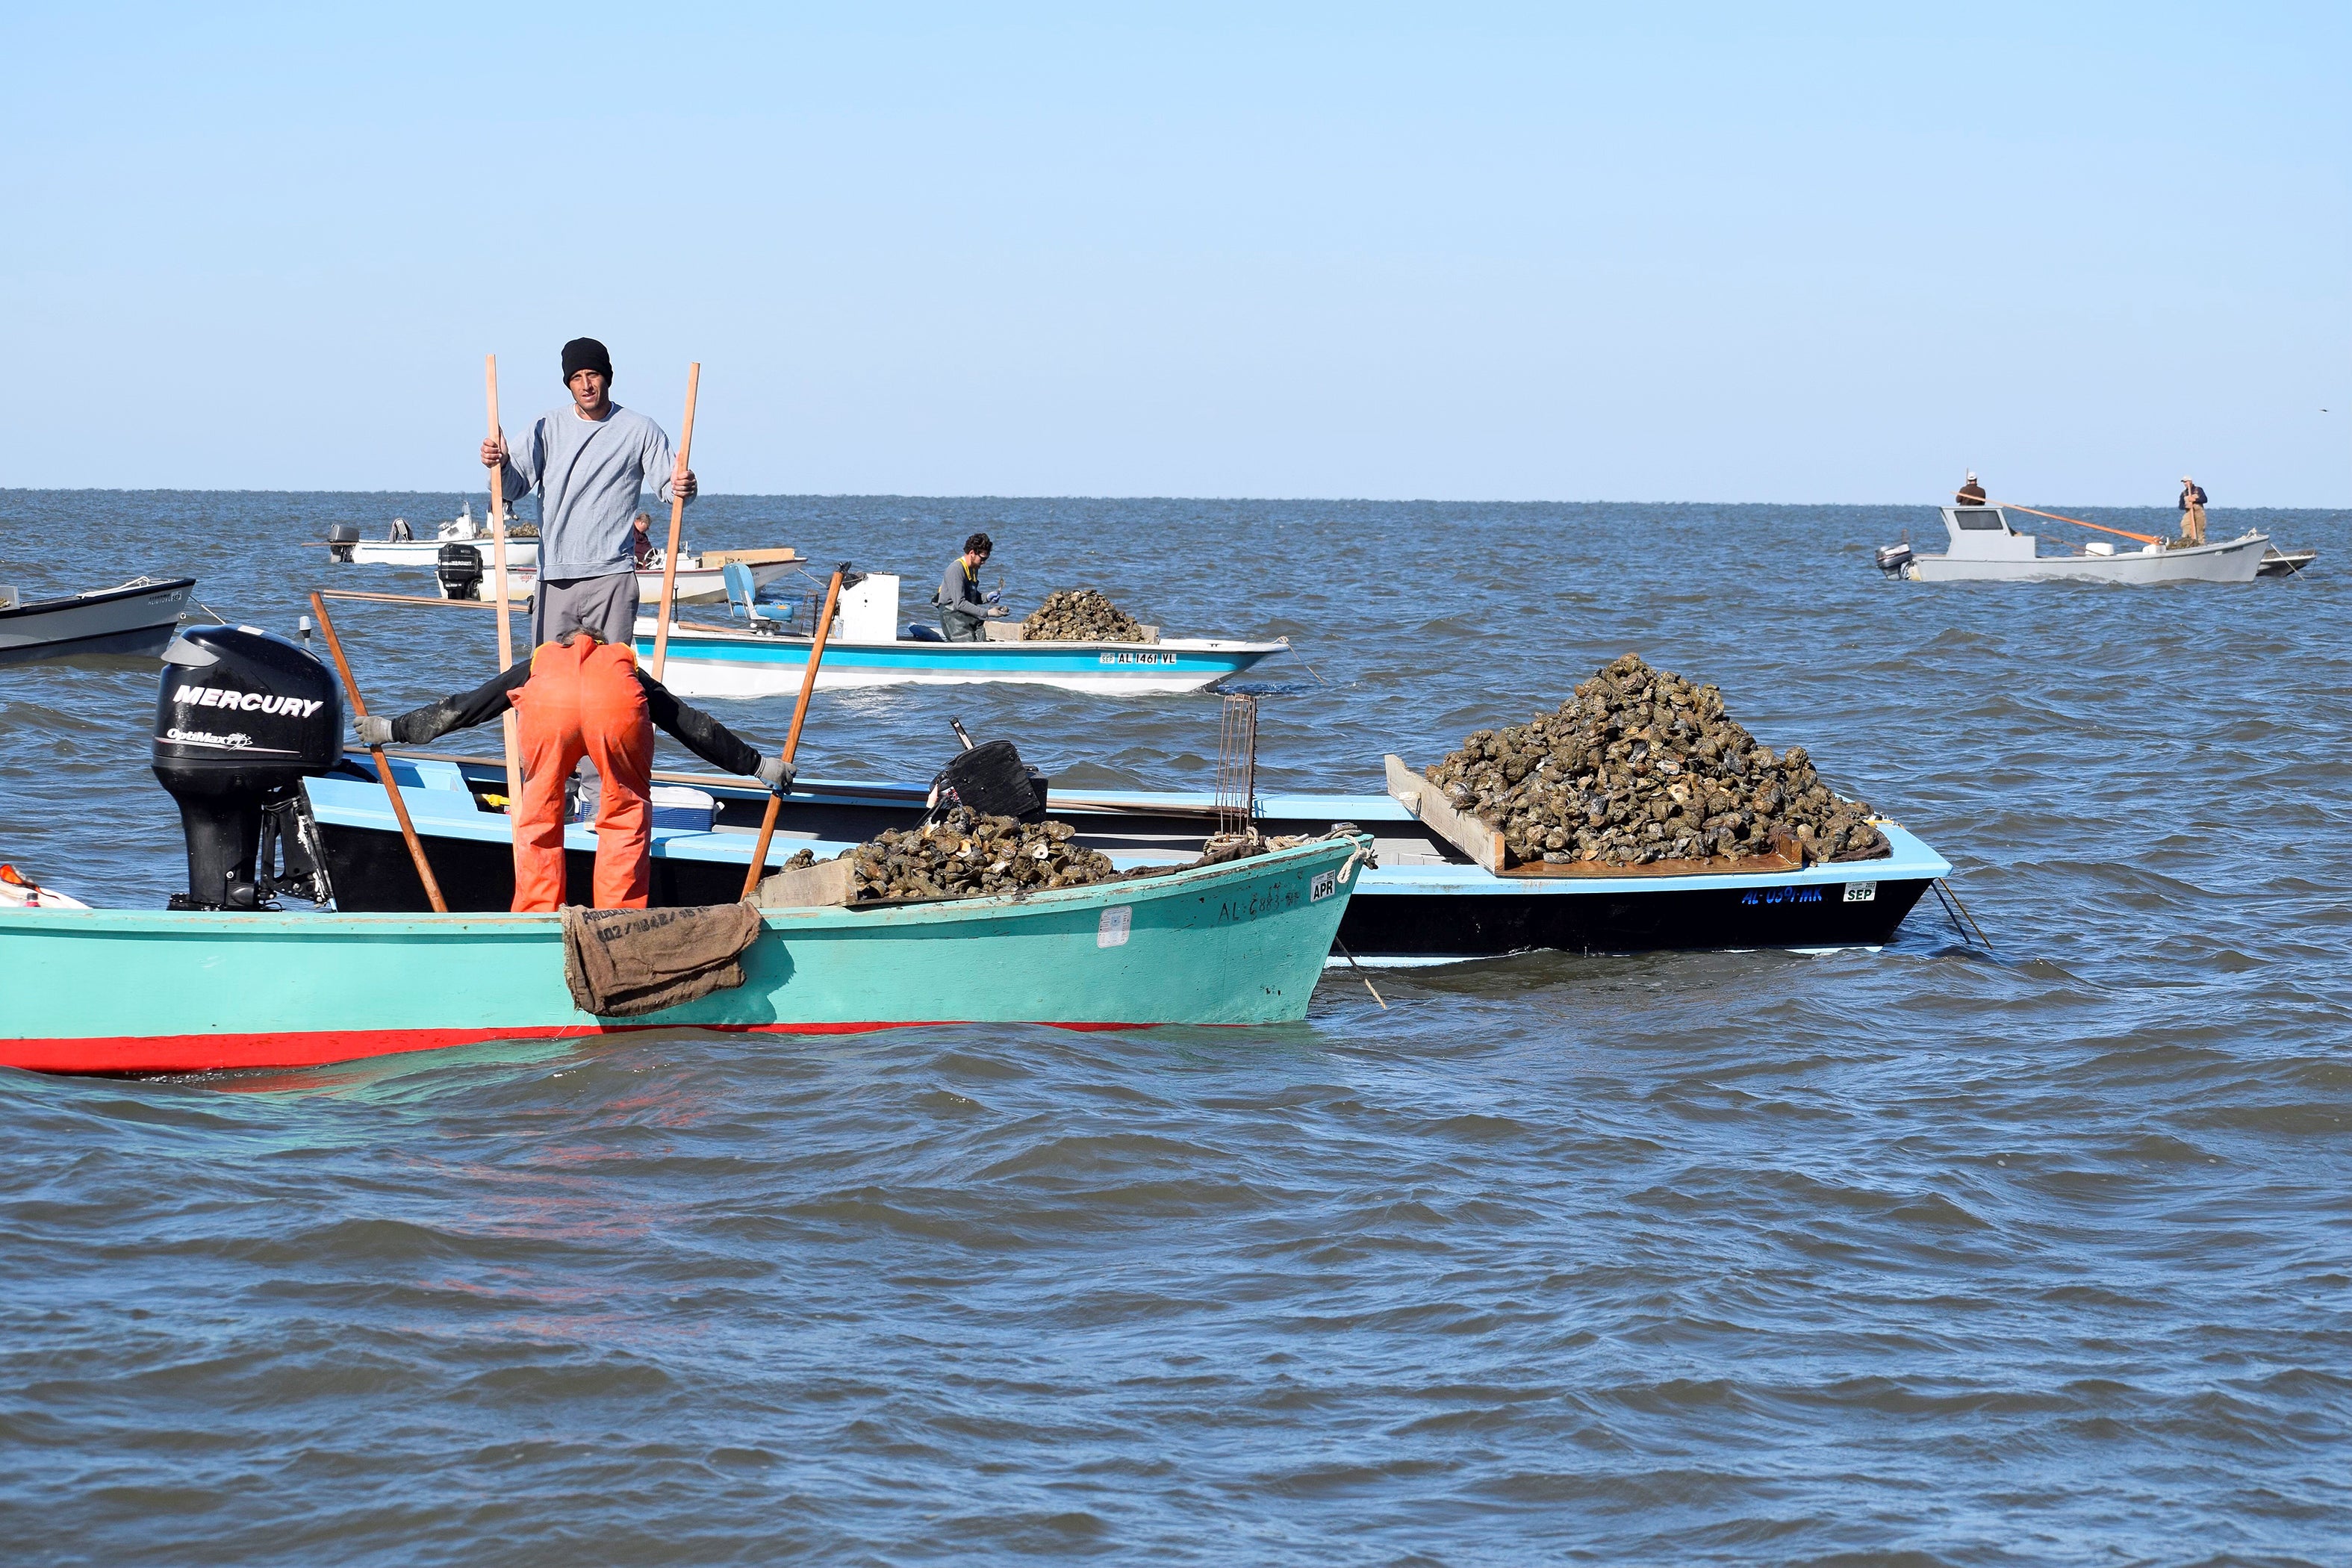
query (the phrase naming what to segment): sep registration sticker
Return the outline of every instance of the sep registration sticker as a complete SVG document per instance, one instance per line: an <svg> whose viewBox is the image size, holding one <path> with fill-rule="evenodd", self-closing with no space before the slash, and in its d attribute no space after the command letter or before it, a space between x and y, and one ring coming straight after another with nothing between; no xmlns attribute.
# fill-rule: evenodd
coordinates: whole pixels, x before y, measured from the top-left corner
<svg viewBox="0 0 2352 1568"><path fill-rule="evenodd" d="M1848 903L1874 901L1876 882L1846 882L1843 889L1843 901Z"/></svg>

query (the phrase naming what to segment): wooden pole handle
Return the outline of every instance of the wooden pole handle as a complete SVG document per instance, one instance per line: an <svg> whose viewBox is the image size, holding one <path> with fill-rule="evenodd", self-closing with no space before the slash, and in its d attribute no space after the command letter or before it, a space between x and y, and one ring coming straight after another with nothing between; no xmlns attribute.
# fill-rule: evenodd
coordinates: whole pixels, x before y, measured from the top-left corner
<svg viewBox="0 0 2352 1568"><path fill-rule="evenodd" d="M370 750L396 820L434 912L448 913L446 905L409 815L383 747L371 745ZM320 594L315 591L310 595L313 609L356 716L366 717L366 709Z"/></svg>
<svg viewBox="0 0 2352 1568"><path fill-rule="evenodd" d="M847 565L836 568L831 578L822 615L816 626L801 691L782 757L789 766L795 756ZM779 815L781 796L771 793L747 873L742 898L751 899L764 872L767 854Z"/></svg>
<svg viewBox="0 0 2352 1568"><path fill-rule="evenodd" d="M2015 503L1989 500L1980 504L2005 508L2135 540L2147 543L2162 543L2157 537L2041 510Z"/></svg>
<svg viewBox="0 0 2352 1568"><path fill-rule="evenodd" d="M671 515L666 552L652 667L653 679L659 681L664 674L671 616L675 581L681 540L684 497L677 487L688 469L698 383L699 362L693 362L689 368L689 378L679 447L672 477Z"/></svg>
<svg viewBox="0 0 2352 1568"><path fill-rule="evenodd" d="M512 664L513 655L508 571L508 544L505 518L503 460L491 472L491 520L493 535L494 588L497 614L497 652L499 671L502 675ZM510 709L501 719L501 732L509 813L520 799L522 784L516 721ZM486 355L486 389L489 438L495 441L502 437L496 359L494 353Z"/></svg>

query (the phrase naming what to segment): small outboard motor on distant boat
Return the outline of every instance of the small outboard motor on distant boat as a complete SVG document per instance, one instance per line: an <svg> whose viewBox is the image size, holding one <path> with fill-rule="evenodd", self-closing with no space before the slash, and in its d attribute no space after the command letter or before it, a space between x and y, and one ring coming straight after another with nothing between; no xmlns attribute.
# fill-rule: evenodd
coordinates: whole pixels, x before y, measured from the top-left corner
<svg viewBox="0 0 2352 1568"><path fill-rule="evenodd" d="M483 577L482 556L478 546L466 543L445 543L438 550L436 574L446 600L467 600L479 598L478 588Z"/></svg>
<svg viewBox="0 0 2352 1568"><path fill-rule="evenodd" d="M357 524L347 522L334 522L328 525L328 542L331 562L351 564L354 559L354 548L360 541L360 530Z"/></svg>
<svg viewBox="0 0 2352 1568"><path fill-rule="evenodd" d="M189 867L189 891L171 899L171 909L248 910L264 906L257 865L265 809L299 797L299 780L331 771L342 755L341 700L334 679L316 657L288 640L255 628L219 626L186 628L166 647L152 745L152 769L181 810Z"/></svg>
<svg viewBox="0 0 2352 1568"><path fill-rule="evenodd" d="M1907 542L1879 547L1875 553L1876 563L1881 572L1891 577L1902 577L1914 559L1913 547Z"/></svg>

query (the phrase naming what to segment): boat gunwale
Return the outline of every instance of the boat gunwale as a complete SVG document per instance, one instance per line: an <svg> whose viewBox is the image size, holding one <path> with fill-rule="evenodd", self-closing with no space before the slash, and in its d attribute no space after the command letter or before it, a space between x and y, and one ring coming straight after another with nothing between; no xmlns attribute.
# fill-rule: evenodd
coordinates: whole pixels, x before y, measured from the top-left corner
<svg viewBox="0 0 2352 1568"><path fill-rule="evenodd" d="M1190 652L1254 652L1267 656L1291 649L1287 641L1231 638L1164 637L1156 642L1050 639L963 643L900 637L886 642L832 637L825 642L828 658L858 650L909 649L949 653L951 658L967 658L987 654L1013 656L1153 649ZM751 644L807 650L814 640L807 635L672 622L670 648L700 642ZM649 638L652 629L650 617L642 616L635 636Z"/></svg>
<svg viewBox="0 0 2352 1568"><path fill-rule="evenodd" d="M1890 839L1891 854L1861 860L1819 862L1801 868L1657 876L1532 879L1499 877L1472 863L1379 863L1360 891L1463 896L1521 893L1552 896L1919 880L1948 877L1955 868L1926 841L1891 818L1872 819ZM510 842L503 816L480 810L441 812L431 809L443 797L462 792L423 787L408 795L413 816L425 837L505 845ZM655 826L651 851L656 858L719 865L748 865L752 837L747 830L712 831ZM921 804L919 795L888 794L901 786L875 784L871 795L858 795L859 784L806 780L824 790L807 804L905 808ZM333 806L319 819L326 826L375 832L394 831L395 821L380 799ZM1376 796L1299 796L1296 800L1341 804L1343 810L1388 803L1397 815L1374 818L1367 812L1346 817L1376 840L1373 822L1396 826L1416 822L1386 795ZM1147 795L1138 805L1055 812L1055 817L1087 832L1087 818L1117 817L1128 809L1148 815L1154 804ZM592 851L595 842L592 825L567 823L567 850ZM1265 809L1286 797L1261 797L1257 821L1282 820L1284 812ZM831 852L853 847L844 840L786 840ZM737 785L742 797L763 795L766 792ZM423 759L459 769L468 764L437 758ZM714 852L741 841L741 854ZM710 790L719 782L710 778L696 786ZM496 763L471 763L489 770Z"/></svg>
<svg viewBox="0 0 2352 1568"><path fill-rule="evenodd" d="M193 577L175 577L153 583L125 585L111 589L95 590L61 598L26 602L0 610L0 621L31 614L91 607L128 598L193 588L198 580Z"/></svg>
<svg viewBox="0 0 2352 1568"><path fill-rule="evenodd" d="M1248 858L1108 882L979 897L803 909L761 909L766 928L798 935L822 934L829 930L855 933L896 926L950 925L1014 915L1156 901L1228 881L1241 881L1294 863L1370 856L1370 835L1322 838ZM232 931L325 941L349 937L356 925L375 935L402 931L430 940L491 937L520 941L542 939L550 928L560 929L562 914L476 911L442 914L330 910L176 910L37 908L0 910L0 922L26 920L41 931L201 940ZM1361 877L1342 878L1342 887L1360 886Z"/></svg>

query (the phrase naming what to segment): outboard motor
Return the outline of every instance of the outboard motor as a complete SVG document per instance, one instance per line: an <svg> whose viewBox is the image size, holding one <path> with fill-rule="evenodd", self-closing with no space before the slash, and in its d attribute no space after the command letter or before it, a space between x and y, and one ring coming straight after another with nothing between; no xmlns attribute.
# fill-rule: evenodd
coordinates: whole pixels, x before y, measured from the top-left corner
<svg viewBox="0 0 2352 1568"><path fill-rule="evenodd" d="M360 540L360 530L358 524L348 522L334 522L328 525L328 542L331 562L351 564L354 559L354 548Z"/></svg>
<svg viewBox="0 0 2352 1568"><path fill-rule="evenodd" d="M439 549L436 572L446 600L467 600L479 598L478 588L483 577L482 555L478 546L467 543L445 543Z"/></svg>
<svg viewBox="0 0 2352 1568"><path fill-rule="evenodd" d="M1891 577L1901 577L1914 559L1914 550L1907 542L1896 544L1879 547L1875 552L1876 563L1882 572Z"/></svg>
<svg viewBox="0 0 2352 1568"><path fill-rule="evenodd" d="M326 773L342 754L341 700L334 679L317 658L289 641L252 627L201 626L185 629L166 647L152 745L152 766L161 784L175 798L182 815L189 869L189 890L170 900L172 909L238 910L262 907L256 864L264 808L296 795L301 777Z"/></svg>

